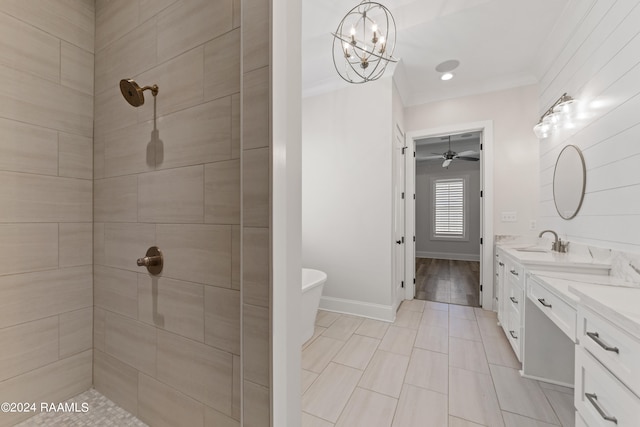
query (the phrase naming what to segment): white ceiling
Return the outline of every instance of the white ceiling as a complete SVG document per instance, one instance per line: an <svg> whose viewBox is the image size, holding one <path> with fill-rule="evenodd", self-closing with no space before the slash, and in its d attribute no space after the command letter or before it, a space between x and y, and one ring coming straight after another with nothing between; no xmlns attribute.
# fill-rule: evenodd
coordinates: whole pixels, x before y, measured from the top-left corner
<svg viewBox="0 0 640 427"><path fill-rule="evenodd" d="M441 136L416 140L416 161L436 161L442 163L442 159L430 160L425 160L423 158L445 153L449 148L449 136L451 140L450 147L453 152L460 153L466 151L479 151L481 132L471 132L447 136Z"/></svg>
<svg viewBox="0 0 640 427"><path fill-rule="evenodd" d="M569 0L378 0L391 10L397 25L397 44L394 56L402 59L395 69L387 69L387 73L394 72L403 101L406 106L535 83L534 67L537 56ZM303 95L308 96L347 86L335 71L331 55L332 38L331 34L347 11L358 4L359 0L302 0L302 67ZM442 82L434 67L448 59L458 59L460 63L453 80Z"/></svg>

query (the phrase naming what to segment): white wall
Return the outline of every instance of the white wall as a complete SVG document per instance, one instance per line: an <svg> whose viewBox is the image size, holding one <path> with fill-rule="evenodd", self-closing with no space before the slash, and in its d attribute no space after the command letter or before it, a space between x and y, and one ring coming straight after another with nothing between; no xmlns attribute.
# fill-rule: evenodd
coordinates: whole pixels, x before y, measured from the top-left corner
<svg viewBox="0 0 640 427"><path fill-rule="evenodd" d="M302 120L302 266L323 270L329 275L324 290L321 307L392 320L393 315L391 311L392 209L392 81L389 76L377 81L303 99Z"/></svg>
<svg viewBox="0 0 640 427"><path fill-rule="evenodd" d="M531 129L538 118L537 106L538 93L536 84L506 90L430 103L406 108L404 117L407 133L430 128L439 128L455 124L490 120L493 121L494 139L494 234L534 234L530 229L530 221L538 218L538 197L539 193L538 172L539 144ZM517 222L501 222L500 214L505 211L517 213Z"/></svg>
<svg viewBox="0 0 640 427"><path fill-rule="evenodd" d="M540 89L539 106L540 114L565 92L580 100L577 129L541 142L540 167L540 225L557 231L568 240L621 250L640 252L640 146L640 36L638 29L640 18L640 3L635 0L621 0L614 3L602 1L591 2L575 1L567 7L563 22L576 23L567 37L560 33L562 29L550 35L550 44L546 55L540 58ZM554 207L552 184L555 161L561 149L570 143L583 150L587 172L586 192L582 208L576 218L568 221L560 218Z"/></svg>
<svg viewBox="0 0 640 427"><path fill-rule="evenodd" d="M424 161L416 163L416 256L420 257L480 261L480 199L479 195L480 187L480 173L479 162L453 161L448 169L442 168L441 161ZM441 179L458 178L468 176L465 192L465 200L467 219L467 238L463 240L433 240L433 203L432 179Z"/></svg>

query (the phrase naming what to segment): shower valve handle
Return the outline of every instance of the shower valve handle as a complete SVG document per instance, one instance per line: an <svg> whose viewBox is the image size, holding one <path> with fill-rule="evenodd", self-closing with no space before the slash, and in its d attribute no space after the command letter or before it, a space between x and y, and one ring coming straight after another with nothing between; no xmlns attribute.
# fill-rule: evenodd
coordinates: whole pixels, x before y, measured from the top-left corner
<svg viewBox="0 0 640 427"><path fill-rule="evenodd" d="M163 255L157 246L151 246L147 251L145 256L137 259L137 265L146 267L150 274L154 275L158 275L162 271L163 265Z"/></svg>

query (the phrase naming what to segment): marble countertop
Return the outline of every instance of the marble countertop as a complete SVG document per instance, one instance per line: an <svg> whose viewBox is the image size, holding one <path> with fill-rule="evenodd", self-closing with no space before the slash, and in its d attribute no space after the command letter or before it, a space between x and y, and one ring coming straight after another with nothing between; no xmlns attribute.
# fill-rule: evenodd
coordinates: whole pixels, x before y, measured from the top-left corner
<svg viewBox="0 0 640 427"><path fill-rule="evenodd" d="M606 260L598 260L588 255L573 253L561 253L549 251L547 247L538 244L498 243L497 246L503 250L510 256L522 264L529 266L537 266L541 269L548 267L561 267L578 268L586 270L607 270L611 268L611 264Z"/></svg>
<svg viewBox="0 0 640 427"><path fill-rule="evenodd" d="M599 314L631 335L640 340L640 287L605 286L596 284L577 284L569 286L569 291L578 297L581 303Z"/></svg>

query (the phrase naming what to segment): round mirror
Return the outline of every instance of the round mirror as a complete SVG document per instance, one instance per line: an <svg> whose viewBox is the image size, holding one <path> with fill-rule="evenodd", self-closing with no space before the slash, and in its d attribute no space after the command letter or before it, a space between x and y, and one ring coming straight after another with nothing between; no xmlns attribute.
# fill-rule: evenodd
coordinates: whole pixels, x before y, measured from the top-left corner
<svg viewBox="0 0 640 427"><path fill-rule="evenodd" d="M560 153L557 160L554 173L553 186L554 201L558 214L564 219L568 220L574 218L577 214L581 206L583 200L585 187L586 175L585 165L583 156L579 148L573 145L568 145Z"/></svg>

